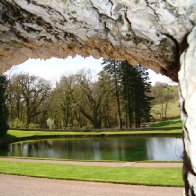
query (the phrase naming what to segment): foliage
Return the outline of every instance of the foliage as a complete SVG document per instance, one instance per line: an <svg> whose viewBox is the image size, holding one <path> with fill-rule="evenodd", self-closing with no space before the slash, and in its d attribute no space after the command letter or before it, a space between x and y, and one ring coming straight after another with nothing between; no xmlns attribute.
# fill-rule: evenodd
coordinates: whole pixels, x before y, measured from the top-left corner
<svg viewBox="0 0 196 196"><path fill-rule="evenodd" d="M117 61L111 60L104 60L102 64L104 65L104 66L103 70L108 73L112 82L113 82L113 88L112 88L114 91L117 107L117 111L118 125L121 130L123 125L122 122L122 116L121 109L120 92L120 86L121 88L120 79L120 72L119 68L121 63Z"/></svg>
<svg viewBox="0 0 196 196"><path fill-rule="evenodd" d="M42 125L44 120L43 121L44 116L46 113L46 108L45 101L50 94L51 88L51 83L39 77L27 74L19 74L11 77L9 81L7 92L9 109L10 113L10 121L12 121L17 118L18 119L20 119L20 121L25 122L27 126L32 123L34 124L38 124L38 120L41 125Z"/></svg>
<svg viewBox="0 0 196 196"><path fill-rule="evenodd" d="M153 104L152 113L154 119L159 119L161 120L170 118L180 116L180 111L178 93L178 87L176 86L172 86L162 83L156 83L151 89L151 96L155 97L155 98L152 103Z"/></svg>
<svg viewBox="0 0 196 196"><path fill-rule="evenodd" d="M127 61L117 62L112 60L108 60L103 62L104 66L104 71L106 71L110 76L114 86L113 88L115 93L116 99L118 118L119 124L119 128L123 128L122 127L123 120L126 127L132 127L134 123L136 125L134 126L139 128L142 120L149 121L150 117L151 101L153 98L148 95L150 91L151 84L149 81L148 73L142 66L138 65L134 67L130 65Z"/></svg>
<svg viewBox="0 0 196 196"><path fill-rule="evenodd" d="M39 129L40 127L40 125L38 124L33 123L29 123L27 128L30 129Z"/></svg>
<svg viewBox="0 0 196 196"><path fill-rule="evenodd" d="M5 93L7 86L7 80L6 76L5 76L1 74L0 75L0 136L1 136L5 135L7 131L9 128L9 126L7 122L8 118L8 110L6 106L6 97Z"/></svg>
<svg viewBox="0 0 196 196"><path fill-rule="evenodd" d="M8 161L0 161L0 173L21 175L39 177L51 178L58 179L81 180L85 181L108 182L126 184L150 185L153 186L168 186L183 187L183 182L181 172L181 168L144 168L122 167L112 167L90 166L66 165L59 166L59 164L39 163L24 162Z"/></svg>
<svg viewBox="0 0 196 196"><path fill-rule="evenodd" d="M22 127L22 129L26 128L31 129L36 129L40 128L40 125L35 123L29 123L27 126L26 123L22 122L19 118L18 118L14 119L14 120L10 122L10 127L11 125L12 129L18 129L16 128L21 129Z"/></svg>
<svg viewBox="0 0 196 196"><path fill-rule="evenodd" d="M21 128L25 128L26 126L27 125L18 118L17 118L15 119L14 120L10 122L10 127L12 127L14 129Z"/></svg>
<svg viewBox="0 0 196 196"><path fill-rule="evenodd" d="M123 76L122 80L123 82L124 98L126 102L126 106L128 109L127 116L128 114L130 121L129 119L130 126L132 127L131 123L133 124L133 120L131 118L135 117L135 127L139 128L141 123L142 119L145 121L149 121L151 116L150 114L151 106L151 100L154 99L147 94L150 92L151 84L149 81L148 73L142 66L138 65L134 67L131 67L127 62L123 62L122 66L123 72ZM132 122L130 123L131 120Z"/></svg>
<svg viewBox="0 0 196 196"><path fill-rule="evenodd" d="M50 83L42 78L26 74L20 74L10 77L9 84L7 91L8 98L7 101L10 113L9 121L11 126L18 127L17 123L23 122L26 124L25 127L38 128L36 127L54 129L54 123L47 120L51 118L55 123L55 128L60 129L68 129L90 127L98 129L104 127L108 127L109 128L119 126L120 129L125 128L140 127L141 122L150 120L151 98L149 95L151 84L150 84L147 71L139 65L133 67L126 62L108 60L103 62L103 71L101 71L95 80L90 72L81 71L76 74L68 76L64 76L56 83L56 87L52 88ZM16 118L20 120L15 122L14 122Z"/></svg>
<svg viewBox="0 0 196 196"><path fill-rule="evenodd" d="M85 72L87 73L81 71L80 73L66 77L62 77L59 83L57 83L57 86L52 95L54 98L52 98L59 101L51 104L50 116L55 119L55 121L59 125L66 128L71 127L88 127L92 126L95 128L101 128L103 118L106 111L106 104L108 96L109 89L107 84L103 82L103 78L93 82L92 77L90 72ZM59 118L61 120L59 123Z"/></svg>

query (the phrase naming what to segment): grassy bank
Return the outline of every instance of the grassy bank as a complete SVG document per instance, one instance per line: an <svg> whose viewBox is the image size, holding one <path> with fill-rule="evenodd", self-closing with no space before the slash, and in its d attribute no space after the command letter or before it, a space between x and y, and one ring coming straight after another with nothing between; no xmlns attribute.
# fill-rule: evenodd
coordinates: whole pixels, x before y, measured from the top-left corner
<svg viewBox="0 0 196 196"><path fill-rule="evenodd" d="M152 123L148 126L153 127L182 127L182 123L181 119L178 119L174 120L170 120L162 121L154 123Z"/></svg>
<svg viewBox="0 0 196 196"><path fill-rule="evenodd" d="M181 129L177 130L166 130L140 131L112 131L106 132L108 131L98 132L52 132L32 131L23 131L13 130L9 130L6 136L0 138L0 143L7 143L24 140L29 139L34 139L57 137L90 137L95 136L99 137L112 136L122 136L129 135L142 136L150 135L148 136L154 135L152 136L159 135L181 135L182 131Z"/></svg>
<svg viewBox="0 0 196 196"><path fill-rule="evenodd" d="M60 179L78 180L87 181L106 182L128 184L148 185L155 186L167 186L182 187L183 185L182 177L180 168L142 168L120 167L111 167L91 166L65 165L42 163L31 163L8 161L0 161L0 173L8 174L23 175L28 176L49 178Z"/></svg>

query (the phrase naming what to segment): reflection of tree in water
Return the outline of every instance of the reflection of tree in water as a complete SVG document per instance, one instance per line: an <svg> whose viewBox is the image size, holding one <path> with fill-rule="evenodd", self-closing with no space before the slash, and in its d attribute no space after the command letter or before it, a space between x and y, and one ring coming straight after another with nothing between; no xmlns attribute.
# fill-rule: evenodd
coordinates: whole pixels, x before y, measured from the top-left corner
<svg viewBox="0 0 196 196"><path fill-rule="evenodd" d="M7 146L0 146L0 156L9 156L9 145L5 145Z"/></svg>
<svg viewBox="0 0 196 196"><path fill-rule="evenodd" d="M132 139L128 138L97 138L99 139L93 138L86 138L82 139L77 139L55 140L45 140L34 142L23 142L11 145L10 146L10 155L24 156L43 157L66 158L71 159L75 159L108 160L123 160L127 161L134 160L141 160L146 159L145 143L143 144L137 140Z"/></svg>
<svg viewBox="0 0 196 196"><path fill-rule="evenodd" d="M49 141L45 140L41 141L35 142L24 142L12 144L9 147L9 151L10 153L8 154L12 155L25 156L29 156L37 154L41 151L49 149L52 149L53 147Z"/></svg>
<svg viewBox="0 0 196 196"><path fill-rule="evenodd" d="M146 160L147 158L146 144L146 140L143 138L131 137L127 137L125 138L118 138L112 139L112 144L110 147L113 149L110 149L111 153L115 153L113 155L114 158L115 156L115 160L133 161L140 160ZM109 137L108 139L110 139Z"/></svg>
<svg viewBox="0 0 196 196"><path fill-rule="evenodd" d="M28 157L59 158L70 159L93 160L113 160L132 161L152 159L154 160L163 159L167 160L180 159L175 157L177 156L172 152L172 148L177 153L176 144L176 138L166 138L144 137L114 137L109 138L104 138L71 138L55 140L44 140L33 142L24 142L13 144L9 146L9 153L4 155L24 156ZM178 146L178 152L182 149L181 142ZM7 149L4 150L7 151Z"/></svg>

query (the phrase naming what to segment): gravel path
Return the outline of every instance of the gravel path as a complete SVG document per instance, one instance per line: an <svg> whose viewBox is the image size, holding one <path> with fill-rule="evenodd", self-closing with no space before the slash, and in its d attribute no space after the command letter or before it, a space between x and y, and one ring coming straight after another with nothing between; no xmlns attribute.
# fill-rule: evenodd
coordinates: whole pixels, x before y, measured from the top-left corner
<svg viewBox="0 0 196 196"><path fill-rule="evenodd" d="M25 162L45 163L59 164L76 165L94 166L101 166L118 167L182 167L182 163L152 163L154 162L150 163L132 162L94 162L72 161L68 161L58 160L60 161L54 160L38 160L32 159L14 158L0 158L0 162L2 160L8 161Z"/></svg>
<svg viewBox="0 0 196 196"><path fill-rule="evenodd" d="M118 184L100 183L88 182L74 181L58 180L27 177L23 176L5 175L0 174L0 196L183 196L183 188L154 187L146 186L122 185Z"/></svg>

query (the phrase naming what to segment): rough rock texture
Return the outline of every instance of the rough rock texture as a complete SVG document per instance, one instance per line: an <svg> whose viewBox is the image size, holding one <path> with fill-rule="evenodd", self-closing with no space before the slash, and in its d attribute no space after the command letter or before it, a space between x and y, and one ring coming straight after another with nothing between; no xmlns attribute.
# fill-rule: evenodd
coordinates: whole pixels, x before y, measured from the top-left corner
<svg viewBox="0 0 196 196"><path fill-rule="evenodd" d="M5 71L12 66L26 61L29 57L46 59L52 57L56 57L63 58L69 55L73 56L78 53L83 56L87 56L91 55L96 58L101 57L122 60L126 59L133 65L139 63L156 71L165 74L177 82L177 72L179 68L179 53L183 40L193 27L196 20L196 13L195 0L0 0L0 67L1 71Z"/></svg>
<svg viewBox="0 0 196 196"><path fill-rule="evenodd" d="M115 60L127 60L133 65L139 63L156 71L165 74L175 81L179 80L177 76L179 68L180 53L184 51L181 57L181 61L182 67L179 75L181 96L181 104L183 113L184 129L184 144L185 148L184 159L184 174L186 194L190 196L196 195L196 103L195 105L196 96L196 26L196 0L0 0L0 70L2 72L8 69L12 66L23 62L29 58L39 58L46 59L52 57L56 57L63 58L69 55L73 56L79 54L83 56L87 56L91 55L96 58L100 57L107 58L111 58Z"/></svg>
<svg viewBox="0 0 196 196"><path fill-rule="evenodd" d="M185 186L187 195L196 195L196 118L196 102L195 104L196 98L196 26L188 37L188 42L189 46L187 50L183 53L180 60L181 62L181 69L179 73L180 86L181 100L182 112L182 116L184 127L183 126L184 132L184 172Z"/></svg>

